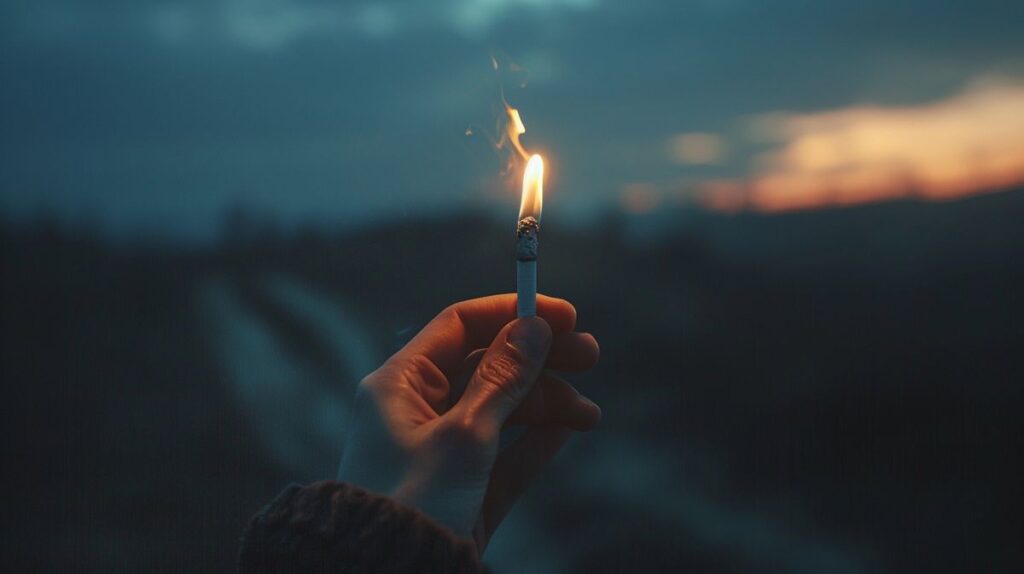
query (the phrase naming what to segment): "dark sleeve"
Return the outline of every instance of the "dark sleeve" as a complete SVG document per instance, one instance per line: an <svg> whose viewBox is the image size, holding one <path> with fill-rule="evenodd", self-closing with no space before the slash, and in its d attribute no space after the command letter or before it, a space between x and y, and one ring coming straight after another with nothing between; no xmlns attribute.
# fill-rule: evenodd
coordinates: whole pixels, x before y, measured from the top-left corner
<svg viewBox="0 0 1024 574"><path fill-rule="evenodd" d="M291 485L272 502L252 518L243 536L238 570L242 574L297 573L418 573L422 572L453 573L483 573L473 541L459 538L418 511L403 506L393 500L341 482L325 481L305 486Z"/></svg>

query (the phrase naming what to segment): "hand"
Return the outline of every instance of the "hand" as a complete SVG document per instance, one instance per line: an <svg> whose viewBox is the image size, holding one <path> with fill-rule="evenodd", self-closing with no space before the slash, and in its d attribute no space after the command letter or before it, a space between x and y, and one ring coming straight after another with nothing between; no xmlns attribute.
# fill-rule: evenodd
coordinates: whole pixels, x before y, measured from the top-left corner
<svg viewBox="0 0 1024 574"><path fill-rule="evenodd" d="M584 371L596 364L600 350L592 335L574 332L576 312L565 300L537 296L538 317L515 319L516 295L509 294L464 301L445 309L404 347L360 383L355 402L355 410L339 472L339 479L389 496L428 515L460 536L474 538L481 554L498 525L541 468L558 451L573 430L588 431L600 421L601 410L565 381L547 371ZM508 424L523 424L527 428L517 440L499 453L499 432Z"/></svg>

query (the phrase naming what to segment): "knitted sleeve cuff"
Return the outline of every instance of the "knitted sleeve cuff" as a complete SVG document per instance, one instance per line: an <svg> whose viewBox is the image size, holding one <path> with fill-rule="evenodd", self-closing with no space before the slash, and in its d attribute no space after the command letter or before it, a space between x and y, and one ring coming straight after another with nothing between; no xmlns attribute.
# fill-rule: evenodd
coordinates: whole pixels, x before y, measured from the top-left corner
<svg viewBox="0 0 1024 574"><path fill-rule="evenodd" d="M291 485L266 507L252 518L243 536L238 568L241 574L288 573L410 573L417 572L484 573L473 541L459 538L418 511L401 505L393 500L342 482L324 481L305 486Z"/></svg>

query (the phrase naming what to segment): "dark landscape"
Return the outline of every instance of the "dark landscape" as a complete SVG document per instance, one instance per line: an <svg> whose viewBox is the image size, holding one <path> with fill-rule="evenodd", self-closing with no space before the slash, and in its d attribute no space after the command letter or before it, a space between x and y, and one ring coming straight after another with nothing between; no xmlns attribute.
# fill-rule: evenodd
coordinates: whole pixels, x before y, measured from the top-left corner
<svg viewBox="0 0 1024 574"><path fill-rule="evenodd" d="M599 429L575 438L509 518L486 557L496 572L1020 572L1024 567L1021 409L1024 405L1024 190L1012 190L944 203L898 202L788 215L717 215L691 209L640 216L611 214L588 228L544 228L540 290L575 303L581 329L593 332L603 347L597 370L574 381L604 409ZM43 218L4 224L2 286L4 572L229 572L246 519L286 484L333 477L344 439L348 402L358 381L442 308L456 300L513 289L510 226L481 215L401 220L347 233L319 228L277 233L236 214L226 218L221 240L209 245L125 244Z"/></svg>

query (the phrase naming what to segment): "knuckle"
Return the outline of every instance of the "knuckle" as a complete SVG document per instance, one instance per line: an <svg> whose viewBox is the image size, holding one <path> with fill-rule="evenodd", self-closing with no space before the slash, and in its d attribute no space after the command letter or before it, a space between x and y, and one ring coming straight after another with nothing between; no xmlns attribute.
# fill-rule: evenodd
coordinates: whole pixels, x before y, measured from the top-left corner
<svg viewBox="0 0 1024 574"><path fill-rule="evenodd" d="M456 320L460 319L460 313L457 304L452 304L445 308L438 314L437 319L444 320Z"/></svg>
<svg viewBox="0 0 1024 574"><path fill-rule="evenodd" d="M410 356L403 361L399 369L401 377L408 382L420 381L429 386L435 386L444 383L446 379L444 375L433 361L423 354L415 354Z"/></svg>
<svg viewBox="0 0 1024 574"><path fill-rule="evenodd" d="M379 376L374 372L362 379L357 386L357 394L368 394L372 395L376 394L379 390L382 384Z"/></svg>
<svg viewBox="0 0 1024 574"><path fill-rule="evenodd" d="M357 386L357 395L371 397L376 399L387 393L392 387L395 380L396 371L395 366L390 363L387 363L362 379Z"/></svg>
<svg viewBox="0 0 1024 574"><path fill-rule="evenodd" d="M480 364L476 373L476 379L483 386L517 403L521 398L521 389L526 385L525 374L520 361L514 355L507 353L502 353L485 361Z"/></svg>

